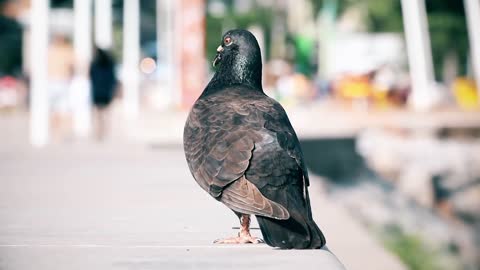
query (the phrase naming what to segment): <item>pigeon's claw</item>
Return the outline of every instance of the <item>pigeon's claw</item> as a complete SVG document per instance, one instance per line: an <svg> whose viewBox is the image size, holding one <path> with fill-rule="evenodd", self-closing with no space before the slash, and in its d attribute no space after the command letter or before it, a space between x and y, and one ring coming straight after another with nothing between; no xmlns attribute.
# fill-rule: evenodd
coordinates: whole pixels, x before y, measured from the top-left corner
<svg viewBox="0 0 480 270"><path fill-rule="evenodd" d="M265 242L261 239L257 237L252 237L249 230L250 222L250 216L248 215L241 215L240 220L241 225L240 230L240 231L236 237L231 237L222 239L218 239L213 242L216 244L260 244Z"/></svg>
<svg viewBox="0 0 480 270"><path fill-rule="evenodd" d="M261 238L249 236L238 236L236 237L231 237L222 239L218 239L214 241L214 244L260 244L264 243L264 242Z"/></svg>

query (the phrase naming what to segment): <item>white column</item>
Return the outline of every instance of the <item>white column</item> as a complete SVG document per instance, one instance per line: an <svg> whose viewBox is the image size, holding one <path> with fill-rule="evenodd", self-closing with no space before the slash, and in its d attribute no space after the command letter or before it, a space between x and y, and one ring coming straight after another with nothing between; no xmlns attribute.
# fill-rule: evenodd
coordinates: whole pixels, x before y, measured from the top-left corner
<svg viewBox="0 0 480 270"><path fill-rule="evenodd" d="M74 0L74 32L73 37L75 60L76 69L77 73L87 74L89 64L91 60L92 56L92 31L91 18L92 0Z"/></svg>
<svg viewBox="0 0 480 270"><path fill-rule="evenodd" d="M133 119L137 117L139 112L139 74L138 67L140 55L140 11L139 0L124 0L123 50L123 94L124 110L127 118Z"/></svg>
<svg viewBox="0 0 480 270"><path fill-rule="evenodd" d="M163 63L166 65L165 75L166 79L165 86L160 88L164 90L163 97L169 100L165 104L173 105L175 98L174 99L175 92L175 69L174 71L175 63L175 54L174 17L174 0L157 0L156 4L157 10L157 60L158 64Z"/></svg>
<svg viewBox="0 0 480 270"><path fill-rule="evenodd" d="M31 86L30 109L30 141L33 146L40 147L48 143L49 127L49 116L47 66L48 56L48 45L49 41L48 22L49 0L32 0L31 7L30 25L31 29L30 55L31 59Z"/></svg>
<svg viewBox="0 0 480 270"><path fill-rule="evenodd" d="M110 49L113 43L112 32L112 0L95 0L95 44L98 48L105 49Z"/></svg>
<svg viewBox="0 0 480 270"><path fill-rule="evenodd" d="M476 82L476 87L479 94L480 94L480 0L464 0L465 10L467 21L468 26L471 56L474 75Z"/></svg>
<svg viewBox="0 0 480 270"><path fill-rule="evenodd" d="M74 0L74 31L73 35L75 68L75 74L71 84L70 93L72 103L73 123L73 130L76 135L80 137L86 137L90 132L92 123L91 118L90 86L88 74L89 67L92 57L92 0Z"/></svg>
<svg viewBox="0 0 480 270"><path fill-rule="evenodd" d="M429 34L426 13L425 0L402 0L402 5L403 21L408 53L409 67L412 86L412 92L409 101L413 108L419 110L427 109L431 104L433 98L432 96L434 77Z"/></svg>
<svg viewBox="0 0 480 270"><path fill-rule="evenodd" d="M173 80L172 88L173 104L178 107L181 107L182 103L183 89L182 79L183 81L182 64L183 59L182 54L182 49L184 40L182 27L184 18L184 0L175 0L173 6L174 13L173 26L173 32L176 33L173 38L173 43L176 45L173 49L173 69L172 67L173 72L172 76Z"/></svg>

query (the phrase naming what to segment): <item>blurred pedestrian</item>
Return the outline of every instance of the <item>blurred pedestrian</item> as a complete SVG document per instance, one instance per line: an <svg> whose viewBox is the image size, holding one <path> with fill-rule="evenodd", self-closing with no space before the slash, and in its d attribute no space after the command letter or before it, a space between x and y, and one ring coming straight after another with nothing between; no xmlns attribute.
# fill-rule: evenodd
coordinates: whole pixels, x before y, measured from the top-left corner
<svg viewBox="0 0 480 270"><path fill-rule="evenodd" d="M91 64L89 73L92 86L92 100L94 109L95 133L97 139L102 140L105 138L108 119L108 108L115 96L116 92L117 81L114 70L114 60L108 52L100 48L96 48L95 56Z"/></svg>
<svg viewBox="0 0 480 270"><path fill-rule="evenodd" d="M51 119L52 131L54 140L63 141L67 139L71 134L71 109L69 101L70 97L69 86L72 78L73 58L73 48L71 43L65 36L57 35L53 39L49 47L48 54L48 86L51 115Z"/></svg>

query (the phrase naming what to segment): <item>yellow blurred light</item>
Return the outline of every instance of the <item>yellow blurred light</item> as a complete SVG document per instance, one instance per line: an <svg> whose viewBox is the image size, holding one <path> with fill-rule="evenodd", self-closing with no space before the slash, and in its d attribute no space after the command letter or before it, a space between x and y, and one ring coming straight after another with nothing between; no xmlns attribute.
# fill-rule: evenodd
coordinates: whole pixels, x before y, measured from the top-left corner
<svg viewBox="0 0 480 270"><path fill-rule="evenodd" d="M456 101L459 106L464 109L469 110L475 109L479 107L479 102L478 104L479 99L476 87L474 81L466 78L457 78L453 84L453 90Z"/></svg>
<svg viewBox="0 0 480 270"><path fill-rule="evenodd" d="M150 74L154 72L157 66L156 63L156 61L150 57L147 57L142 59L140 65L140 69L143 73L148 74Z"/></svg>

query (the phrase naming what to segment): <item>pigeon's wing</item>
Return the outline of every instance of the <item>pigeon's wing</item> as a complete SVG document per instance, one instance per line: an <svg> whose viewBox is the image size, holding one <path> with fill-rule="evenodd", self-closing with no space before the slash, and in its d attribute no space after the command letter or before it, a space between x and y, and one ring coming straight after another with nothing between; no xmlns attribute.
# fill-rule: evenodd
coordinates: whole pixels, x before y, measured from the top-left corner
<svg viewBox="0 0 480 270"><path fill-rule="evenodd" d="M244 175L250 164L255 143L262 140L262 135L259 131L259 122L251 121L250 111L245 109L241 102L227 102L224 97L220 97L197 101L189 116L184 132L184 148L191 172L200 186L214 197L221 201L234 211L246 214L260 215L278 219L288 219L288 213L285 208L263 196L256 186L249 181Z"/></svg>
<svg viewBox="0 0 480 270"><path fill-rule="evenodd" d="M308 190L309 183L308 172L303 157L299 141L286 113L280 104L272 99L268 98L258 100L255 105L255 109L260 112L264 127L260 130L263 140L256 143L250 165L246 173L246 177L269 199L285 206L289 212L293 201L300 204L305 211L304 213L311 218L311 211Z"/></svg>
<svg viewBox="0 0 480 270"><path fill-rule="evenodd" d="M246 178L257 187L266 198L285 207L290 215L288 220L276 220L257 214L257 219L265 241L270 246L285 248L321 248L325 243L325 237L314 221L312 215L308 191L309 180L300 145L296 135L283 108L275 101L268 98L256 100L255 108L261 116L264 125L260 131L263 140L256 142L249 167L245 173Z"/></svg>
<svg viewBox="0 0 480 270"><path fill-rule="evenodd" d="M274 154L274 156L281 155L281 157L274 158L266 156L261 157L258 158L258 162L268 160L270 165L279 165L278 161L285 162L286 168L278 167L284 170L284 172L277 172L277 174L288 174L289 170L298 170L304 180L305 186L309 186L308 172L303 157L299 141L286 113L281 105L271 98L266 98L255 103L255 108L259 110L262 116L263 126L262 132L264 139L257 145L262 147L254 154L263 155L270 155ZM273 167L267 167L262 170L273 171Z"/></svg>

